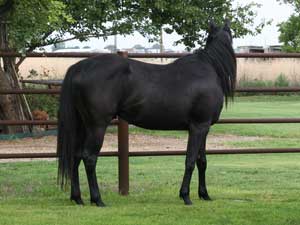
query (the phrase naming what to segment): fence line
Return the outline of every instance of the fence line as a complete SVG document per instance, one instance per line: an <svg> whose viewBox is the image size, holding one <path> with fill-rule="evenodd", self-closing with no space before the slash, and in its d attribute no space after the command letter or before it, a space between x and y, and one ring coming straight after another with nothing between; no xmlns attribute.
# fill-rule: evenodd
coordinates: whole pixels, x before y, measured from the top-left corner
<svg viewBox="0 0 300 225"><path fill-rule="evenodd" d="M82 52L42 52L20 53L9 51L1 51L0 49L0 57L31 57L35 58L39 57L60 58L84 58L91 57L99 55L105 55L110 53ZM300 53L236 53L236 57L239 58L300 58ZM192 53L125 53L129 56L126 57L133 58L178 58ZM124 52L119 52L120 55Z"/></svg>
<svg viewBox="0 0 300 225"><path fill-rule="evenodd" d="M228 118L226 119L221 119L216 122L219 124L250 124L257 123L261 124L280 123L300 123L300 118L238 118L240 119L234 118ZM55 120L2 120L1 119L0 124L1 125L21 126L24 125L57 125L57 121ZM111 121L111 125L118 125L119 123L117 119L115 119Z"/></svg>
<svg viewBox="0 0 300 225"><path fill-rule="evenodd" d="M243 149L231 149L233 150L225 149L206 149L206 153L211 155L230 154L262 154L285 153L300 153L300 148L247 148ZM181 156L186 154L186 150L174 150L162 151L159 150L155 151L128 151L128 157L132 157L157 156ZM10 153L0 154L0 159L11 159L32 158L56 158L58 154L54 153ZM103 151L99 153L99 156L109 157L114 156L119 156L119 151Z"/></svg>
<svg viewBox="0 0 300 225"><path fill-rule="evenodd" d="M269 93L288 92L300 92L300 87L267 87L263 88L238 88L234 91L241 93ZM0 90L0 94L60 94L60 89L56 88L54 89L4 89ZM41 85L44 82L40 82ZM35 83L38 84L37 80ZM49 85L52 85L50 82Z"/></svg>
<svg viewBox="0 0 300 225"><path fill-rule="evenodd" d="M128 123L125 121L121 121L113 120L111 124L118 125L118 152L101 152L100 156L118 156L119 174L119 192L123 195L127 195L129 190L129 162L128 158L131 156L155 156L178 155L184 155L186 151L156 151L130 152L128 145ZM258 148L252 149L229 149L207 150L207 154L247 154L270 153L296 153L300 152L300 148ZM99 55L99 53L80 53L76 52L70 53L28 53L24 55L19 53L11 52L6 52L0 51L0 57L63 57L84 58ZM247 118L243 119L222 119L218 122L222 124L235 123L300 123L300 118ZM236 58L300 58L300 53L237 53ZM164 54L156 53L148 54L134 53L118 52L119 55L125 58L129 57L134 58L176 58L184 56L190 53L162 53ZM0 94L60 94L60 89L27 89L15 90L0 90ZM238 92L268 92L272 93L279 92L300 92L300 87L287 87L285 88L242 88L235 90ZM11 153L9 154L0 154L0 159L17 158L51 158L56 157L56 153L25 153L17 154ZM22 121L14 120L0 120L0 125L56 125L57 121L52 120L46 121L37 120L33 121L27 120Z"/></svg>

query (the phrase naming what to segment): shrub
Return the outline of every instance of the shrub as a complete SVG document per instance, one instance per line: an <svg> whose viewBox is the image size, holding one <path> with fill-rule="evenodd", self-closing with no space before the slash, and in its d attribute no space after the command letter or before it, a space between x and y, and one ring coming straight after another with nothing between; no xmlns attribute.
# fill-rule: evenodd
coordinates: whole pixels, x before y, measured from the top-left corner
<svg viewBox="0 0 300 225"><path fill-rule="evenodd" d="M37 110L39 110L47 112L49 116L49 118L54 119L57 117L59 96L53 95L45 95L41 94L37 95L33 94L35 95L27 95L27 98L29 106L32 111Z"/></svg>
<svg viewBox="0 0 300 225"><path fill-rule="evenodd" d="M271 81L258 80L258 79L251 80L241 79L238 83L238 87L269 87L273 86L273 82Z"/></svg>
<svg viewBox="0 0 300 225"><path fill-rule="evenodd" d="M287 77L282 73L276 78L276 79L274 83L274 86L277 87L287 87L291 84L290 83Z"/></svg>

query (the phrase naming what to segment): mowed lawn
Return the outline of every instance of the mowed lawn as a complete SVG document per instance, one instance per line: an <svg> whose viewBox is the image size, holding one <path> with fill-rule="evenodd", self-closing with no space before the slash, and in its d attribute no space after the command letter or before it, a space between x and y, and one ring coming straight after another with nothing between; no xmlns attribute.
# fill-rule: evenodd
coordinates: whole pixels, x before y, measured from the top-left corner
<svg viewBox="0 0 300 225"><path fill-rule="evenodd" d="M293 95L289 96L257 96L241 97L237 97L233 103L228 104L228 107L223 109L221 116L221 118L300 118L300 95ZM246 136L266 136L278 138L287 137L295 137L300 138L300 124L248 124L222 125L220 124L215 126L212 130L213 132L222 133L228 133Z"/></svg>
<svg viewBox="0 0 300 225"><path fill-rule="evenodd" d="M150 224L203 224L238 224L242 225L253 224L269 225L274 224L300 224L300 154L279 154L275 155L244 155L208 156L207 185L213 201L206 202L197 198L197 170L195 170L191 186L191 197L194 204L190 206L184 206L178 195L182 177L184 164L184 157L144 157L130 158L130 193L127 197L119 196L117 178L117 158L99 158L98 167L98 175L103 199L108 206L104 208L98 208L89 204L89 200L86 177L81 167L81 180L83 196L86 203L84 207L76 206L68 200L70 192L63 192L56 186L56 162L4 163L0 164L0 224L72 224Z"/></svg>

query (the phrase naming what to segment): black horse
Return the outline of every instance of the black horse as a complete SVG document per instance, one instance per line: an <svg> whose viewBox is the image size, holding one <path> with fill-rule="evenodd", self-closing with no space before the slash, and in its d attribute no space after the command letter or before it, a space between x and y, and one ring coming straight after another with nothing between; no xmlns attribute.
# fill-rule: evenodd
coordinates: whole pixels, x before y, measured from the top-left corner
<svg viewBox="0 0 300 225"><path fill-rule="evenodd" d="M232 45L232 37L229 22L225 22L224 27L217 27L213 22L209 26L209 33L204 50L199 50L194 53L181 58L168 65L154 65L120 57L116 55L102 55L82 60L69 68L62 86L60 101L57 145L59 182L63 188L71 179L71 199L78 204L83 204L80 191L78 175L78 168L81 160L83 160L89 184L91 201L98 206L104 206L98 187L95 168L98 154L102 146L105 132L112 119L117 116L137 126L148 129L171 130L188 130L189 134L183 180L179 195L187 205L192 204L189 195L189 189L191 177L196 163L199 171L199 187L198 191L199 197L205 200L210 200L205 183L205 174L207 163L205 149L206 139L210 126L217 122L224 103L233 96L236 78L236 60Z"/></svg>

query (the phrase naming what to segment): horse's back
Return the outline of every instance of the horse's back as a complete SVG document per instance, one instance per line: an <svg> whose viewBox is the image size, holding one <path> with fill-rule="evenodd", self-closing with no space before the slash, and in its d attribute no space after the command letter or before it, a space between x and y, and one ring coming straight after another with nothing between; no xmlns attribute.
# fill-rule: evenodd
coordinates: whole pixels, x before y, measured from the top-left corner
<svg viewBox="0 0 300 225"><path fill-rule="evenodd" d="M80 102L79 105L82 110L89 111L89 119L96 121L108 121L110 118L118 115L129 122L138 126L150 129L188 129L189 124L191 119L200 121L215 120L219 115L220 110L223 103L223 94L217 81L218 77L212 67L208 64L204 62L198 62L196 57L187 60L182 59L167 65L158 65L145 63L130 59L125 59L119 56L118 55L102 55L84 60L75 65L79 71L74 78L74 87L78 90Z"/></svg>

